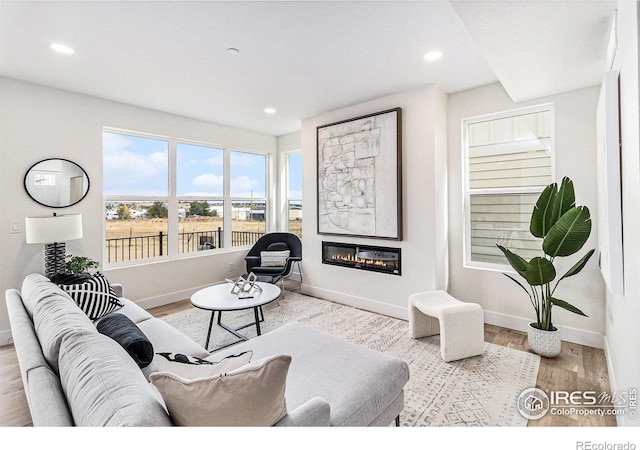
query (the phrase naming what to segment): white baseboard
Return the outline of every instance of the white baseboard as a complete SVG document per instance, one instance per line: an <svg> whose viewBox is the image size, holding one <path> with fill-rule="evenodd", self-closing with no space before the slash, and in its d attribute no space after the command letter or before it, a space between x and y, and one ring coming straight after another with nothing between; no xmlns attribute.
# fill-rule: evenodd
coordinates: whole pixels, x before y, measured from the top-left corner
<svg viewBox="0 0 640 450"><path fill-rule="evenodd" d="M595 348L604 349L604 336L598 333L562 326L560 326L561 337L563 341L575 343ZM485 323L524 332L527 332L529 324L531 320L519 317L502 314L489 311L484 311L484 317Z"/></svg>
<svg viewBox="0 0 640 450"><path fill-rule="evenodd" d="M148 309L166 305L190 298L197 291L212 285L211 284L193 288L191 288L162 295L134 301L135 303L144 309Z"/></svg>
<svg viewBox="0 0 640 450"><path fill-rule="evenodd" d="M301 289L302 293L377 313L397 318L404 320L408 320L408 311L406 307L397 306L375 301L330 290L302 284ZM604 336L600 334L588 331L567 327L561 327L561 336L564 341L575 343L595 348L604 349ZM525 332L527 332L528 325L530 320L523 318L488 311L484 311L484 318L485 323Z"/></svg>
<svg viewBox="0 0 640 450"><path fill-rule="evenodd" d="M303 284L300 291L304 294L332 301L346 305L388 316L404 320L408 320L408 311L406 307L397 306L375 301L370 299L354 296L334 291L307 285Z"/></svg>

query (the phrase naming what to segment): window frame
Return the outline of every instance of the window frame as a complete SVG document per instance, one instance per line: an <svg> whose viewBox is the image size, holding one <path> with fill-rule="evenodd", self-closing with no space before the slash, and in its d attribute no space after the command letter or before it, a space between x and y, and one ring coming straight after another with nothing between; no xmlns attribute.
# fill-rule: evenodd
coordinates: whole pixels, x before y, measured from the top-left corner
<svg viewBox="0 0 640 450"><path fill-rule="evenodd" d="M178 244L179 222L178 211L180 202L189 201L223 201L223 242L232 243L232 202L244 199L230 196L231 151L265 156L265 197L258 200L265 200L265 219L271 215L269 210L273 208L274 198L270 189L273 156L271 152L244 148L237 146L222 145L194 140L129 130L111 127L103 127L102 133L109 133L164 141L168 141L168 196L114 195L105 195L103 190L102 212L103 222L103 266L107 269L124 267L166 261L199 257L216 253L223 253L240 250L251 247L251 245L238 246L226 245L221 248L181 253ZM167 204L168 213L167 226L167 255L107 263L106 252L106 202L126 202L128 201L161 201ZM210 148L223 151L223 181L224 185L222 197L218 196L177 196L177 150L178 144L183 144ZM269 233L272 228L270 221L265 220L265 233Z"/></svg>
<svg viewBox="0 0 640 450"><path fill-rule="evenodd" d="M469 129L470 125L484 122L510 118L547 111L550 111L550 125L551 129L550 136L551 183L556 182L556 150L555 139L556 135L555 122L555 106L553 102L506 110L495 113L486 114L462 119L461 124L462 160L463 246L463 267L468 268L502 272L506 271L513 272L512 268L508 263L502 264L477 261L472 261L471 244L471 195L510 194L540 194L546 186L515 188L469 188Z"/></svg>

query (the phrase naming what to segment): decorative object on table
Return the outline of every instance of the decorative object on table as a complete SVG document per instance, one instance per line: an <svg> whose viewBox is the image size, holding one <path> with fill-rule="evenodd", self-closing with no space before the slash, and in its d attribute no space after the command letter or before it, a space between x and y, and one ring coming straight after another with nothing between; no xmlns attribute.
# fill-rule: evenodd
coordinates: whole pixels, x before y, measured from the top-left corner
<svg viewBox="0 0 640 450"><path fill-rule="evenodd" d="M71 161L59 158L49 158L36 163L25 173L24 186L27 193L33 200L40 204L48 207L57 208L69 207L81 201L88 193L90 184L88 176L81 166Z"/></svg>
<svg viewBox="0 0 640 450"><path fill-rule="evenodd" d="M65 272L65 259L66 249L65 242L72 240L83 238L82 219L81 214L58 215L55 212L52 216L32 217L25 218L25 228L26 242L29 244L45 244L45 276L50 278L57 273Z"/></svg>
<svg viewBox="0 0 640 450"><path fill-rule="evenodd" d="M552 322L552 307L556 306L579 315L586 316L584 312L567 302L558 298L554 295L560 281L580 272L594 252L590 250L560 278L551 286L557 275L553 262L558 257L565 257L575 254L584 246L591 232L591 220L589 210L586 206L576 206L573 182L569 178L564 177L559 188L556 183L549 184L540 195L534 208L530 222L530 232L534 237L543 239L542 244L543 256L535 257L528 261L500 245L498 246L511 266L529 284L529 290L519 281L507 274L503 274L516 283L527 293L536 313L536 322L530 324L529 344L534 352L547 357L554 357L560 353L561 343L560 333ZM545 338L540 338L538 334L546 334Z"/></svg>
<svg viewBox="0 0 640 450"><path fill-rule="evenodd" d="M253 290L262 291L259 285L256 284L257 280L257 276L252 272L247 275L246 279L245 277L240 277L236 280L226 280L234 284L231 290L231 293L236 295L240 298L253 298Z"/></svg>
<svg viewBox="0 0 640 450"><path fill-rule="evenodd" d="M402 240L402 216L401 107L317 127L318 233Z"/></svg>

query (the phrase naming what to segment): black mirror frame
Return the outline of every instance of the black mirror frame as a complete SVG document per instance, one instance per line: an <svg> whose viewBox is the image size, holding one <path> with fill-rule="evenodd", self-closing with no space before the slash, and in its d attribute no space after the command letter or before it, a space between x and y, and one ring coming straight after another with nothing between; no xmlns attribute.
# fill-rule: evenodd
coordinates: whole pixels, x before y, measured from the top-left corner
<svg viewBox="0 0 640 450"><path fill-rule="evenodd" d="M32 200L41 205L46 207L59 209L62 208L66 208L75 205L84 199L87 195L90 189L91 184L90 179L86 171L78 164L70 160L63 158L46 158L35 163L27 170L24 177L23 184L25 190L27 194ZM62 161L70 163L74 165L80 169L86 178L87 182L87 187L81 198L74 202L66 205L56 206L43 203L35 198L28 189L27 182L29 174L36 166L47 161Z"/></svg>

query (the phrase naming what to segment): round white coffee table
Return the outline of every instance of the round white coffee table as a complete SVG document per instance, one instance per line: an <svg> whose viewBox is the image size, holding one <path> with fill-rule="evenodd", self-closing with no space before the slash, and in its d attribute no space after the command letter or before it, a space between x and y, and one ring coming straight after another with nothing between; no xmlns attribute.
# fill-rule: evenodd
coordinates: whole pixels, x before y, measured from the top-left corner
<svg viewBox="0 0 640 450"><path fill-rule="evenodd" d="M215 351L243 341L250 339L238 331L254 325L256 328L257 335L261 335L260 322L264 321L264 315L262 311L262 306L275 300L281 295L281 289L277 286L273 284L261 282L257 282L258 289L253 289L249 292L253 297L246 298L242 298L232 292L233 285L230 283L224 283L211 286L195 292L191 297L191 302L194 307L206 310L210 310L212 312L206 339L205 347L208 351L209 342L215 315L218 312L217 324L224 329L237 337L239 340L219 347L211 351ZM254 312L255 321L236 328L232 328L221 322L222 311L232 311L245 310L253 308Z"/></svg>

